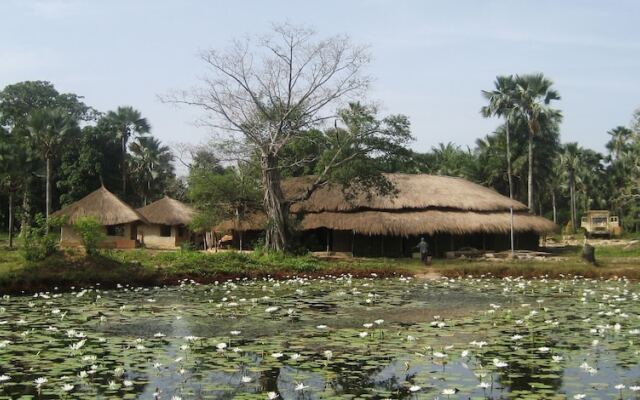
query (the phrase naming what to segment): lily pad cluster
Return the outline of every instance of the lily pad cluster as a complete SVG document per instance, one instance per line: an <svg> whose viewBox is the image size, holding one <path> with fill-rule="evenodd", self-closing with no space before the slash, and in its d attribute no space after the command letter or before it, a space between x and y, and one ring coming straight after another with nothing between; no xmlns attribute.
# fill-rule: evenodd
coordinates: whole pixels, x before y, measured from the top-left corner
<svg viewBox="0 0 640 400"><path fill-rule="evenodd" d="M98 285L59 294L57 290L28 296L3 296L0 302L0 398L99 398L192 399L223 398L254 399L399 399L403 398L448 399L571 399L640 398L640 285L624 279L594 280L571 276L560 280L495 279L489 276L420 281L411 278L355 279L349 276L299 277L280 280L235 279L207 286L188 280L175 287L140 288L123 285L116 290L102 290Z"/></svg>

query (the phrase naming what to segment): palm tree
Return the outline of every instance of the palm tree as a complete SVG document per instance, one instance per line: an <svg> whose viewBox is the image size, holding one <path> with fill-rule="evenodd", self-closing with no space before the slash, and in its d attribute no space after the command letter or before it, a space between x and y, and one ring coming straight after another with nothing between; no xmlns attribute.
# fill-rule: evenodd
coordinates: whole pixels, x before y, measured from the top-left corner
<svg viewBox="0 0 640 400"><path fill-rule="evenodd" d="M168 146L163 146L158 139L150 136L142 136L137 138L135 142L131 143L129 147L132 154L131 164L137 180L142 183L143 202L145 206L152 195L153 183L167 177L173 173L173 168L172 164L173 156Z"/></svg>
<svg viewBox="0 0 640 400"><path fill-rule="evenodd" d="M534 137L541 133L541 125L545 122L543 121L562 117L560 112L549 107L551 101L560 99L558 92L550 87L554 84L550 79L545 78L543 74L528 74L526 75L517 75L515 79L515 99L514 104L521 117L525 119L528 132L528 206L531 213L533 210L533 145Z"/></svg>
<svg viewBox="0 0 640 400"><path fill-rule="evenodd" d="M619 126L607 132L607 134L611 136L611 139L607 142L606 147L609 151L612 160L618 160L630 147L630 143L633 136L633 131L630 129L623 126Z"/></svg>
<svg viewBox="0 0 640 400"><path fill-rule="evenodd" d="M577 228L576 201L576 185L578 182L579 176L579 172L582 167L581 150L577 143L567 143L564 147L560 155L560 164L566 179L570 197L570 203L571 225L574 233Z"/></svg>
<svg viewBox="0 0 640 400"><path fill-rule="evenodd" d="M507 76L497 76L494 82L495 89L491 91L482 91L483 95L489 104L481 108L481 114L486 118L496 116L505 118L506 148L507 170L509 190L509 196L513 199L513 186L510 147L510 134L509 129L511 120L515 117L516 110L515 105L515 90L516 88L515 81L512 75Z"/></svg>
<svg viewBox="0 0 640 400"><path fill-rule="evenodd" d="M27 124L27 130L30 141L34 149L46 164L46 217L48 222L51 209L51 176L52 170L51 161L68 136L78 128L77 122L68 113L61 109L41 109L33 112L29 117Z"/></svg>
<svg viewBox="0 0 640 400"><path fill-rule="evenodd" d="M10 134L0 127L0 185L6 192L8 196L8 232L9 248L13 247L14 219L14 205L15 195L19 187L25 173L25 165L22 164L20 157L23 153L22 143L19 142L17 136Z"/></svg>
<svg viewBox="0 0 640 400"><path fill-rule="evenodd" d="M126 195L127 167L127 145L130 138L135 135L143 135L150 132L151 127L146 119L142 117L140 112L129 106L118 107L116 111L109 111L104 118L102 122L108 125L114 132L121 143L122 161L121 169L122 175L122 196Z"/></svg>

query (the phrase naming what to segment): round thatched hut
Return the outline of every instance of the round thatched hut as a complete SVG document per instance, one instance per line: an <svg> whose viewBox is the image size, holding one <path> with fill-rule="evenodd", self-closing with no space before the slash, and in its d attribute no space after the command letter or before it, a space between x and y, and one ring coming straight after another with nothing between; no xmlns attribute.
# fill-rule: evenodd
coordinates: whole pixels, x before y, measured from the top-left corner
<svg viewBox="0 0 640 400"><path fill-rule="evenodd" d="M145 218L103 186L80 200L52 214L54 216L66 216L66 221L61 230L61 246L80 246L80 239L73 227L74 223L81 217L93 217L104 226L105 240L101 243L101 247L110 248L135 248L137 244L137 229L140 224L146 222Z"/></svg>
<svg viewBox="0 0 640 400"><path fill-rule="evenodd" d="M195 210L186 204L166 196L163 198L137 210L146 220L146 223L141 226L138 230L138 236L140 240L147 248L158 249L176 249L182 243L191 239L191 233L188 227L192 220L195 214Z"/></svg>

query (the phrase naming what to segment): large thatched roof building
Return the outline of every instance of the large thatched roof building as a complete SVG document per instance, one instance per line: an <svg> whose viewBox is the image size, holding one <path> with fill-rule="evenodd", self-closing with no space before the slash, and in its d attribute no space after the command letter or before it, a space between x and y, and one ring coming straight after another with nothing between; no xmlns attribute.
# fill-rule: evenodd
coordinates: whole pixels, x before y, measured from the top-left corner
<svg viewBox="0 0 640 400"><path fill-rule="evenodd" d="M555 230L557 226L547 219L529 214L526 205L501 195L493 190L460 178L419 174L387 174L395 189L395 194L385 196L363 193L347 196L341 187L336 185L327 185L315 191L308 200L293 204L291 210L298 220L305 244L312 250L328 250L340 252L350 252L357 256L409 256L421 236L427 237L433 253L439 254L464 247L501 250L509 247L510 209L514 210L514 227L517 248L537 248L539 236ZM283 191L288 198L292 198L306 189L311 177L291 178L283 182ZM243 221L243 230L256 230L261 228L256 224L265 218L255 218L255 222Z"/></svg>
<svg viewBox="0 0 640 400"><path fill-rule="evenodd" d="M186 204L166 196L165 197L146 206L138 209L137 212L145 218L147 222L139 228L138 234L141 241L147 248L164 249L174 249L180 246L182 242L190 240L190 233L188 226L191 222L195 214L195 210Z"/></svg>
<svg viewBox="0 0 640 400"><path fill-rule="evenodd" d="M134 248L136 244L138 225L146 222L144 217L104 187L101 187L78 201L52 214L54 216L66 216L66 221L61 230L61 244L65 246L80 246L80 240L73 227L76 221L83 217L93 217L104 226L105 239L101 247L118 248Z"/></svg>

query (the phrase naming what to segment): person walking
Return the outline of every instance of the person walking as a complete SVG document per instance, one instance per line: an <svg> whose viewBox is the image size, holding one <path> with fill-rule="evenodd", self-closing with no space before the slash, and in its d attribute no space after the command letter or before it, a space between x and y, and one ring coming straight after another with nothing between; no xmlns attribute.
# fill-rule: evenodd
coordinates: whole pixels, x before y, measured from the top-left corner
<svg viewBox="0 0 640 400"><path fill-rule="evenodd" d="M419 244L415 247L419 249L420 253L421 260L424 265L428 265L429 264L429 260L428 255L429 246L424 237L422 237L419 243Z"/></svg>

